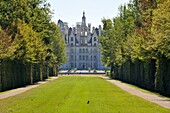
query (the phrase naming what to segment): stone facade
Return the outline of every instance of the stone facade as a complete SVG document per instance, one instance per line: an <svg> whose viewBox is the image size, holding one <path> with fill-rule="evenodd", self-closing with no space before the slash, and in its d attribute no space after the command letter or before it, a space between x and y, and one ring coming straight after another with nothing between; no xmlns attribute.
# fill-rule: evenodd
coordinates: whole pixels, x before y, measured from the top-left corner
<svg viewBox="0 0 170 113"><path fill-rule="evenodd" d="M94 28L94 26L91 30L91 24L89 23L87 27L86 22L85 12L83 12L82 22L77 22L75 27L69 28L67 23L60 20L58 22L58 26L59 26L61 31L63 34L66 44L67 47L66 51L68 59L69 60L58 69L66 69L68 70L76 68L79 70L86 70L90 68L91 69L96 69L98 70L105 69L104 65L103 67L100 59L101 57L101 53L98 48L99 44L100 44L98 38L101 34L100 31L101 27L99 25L99 28Z"/></svg>

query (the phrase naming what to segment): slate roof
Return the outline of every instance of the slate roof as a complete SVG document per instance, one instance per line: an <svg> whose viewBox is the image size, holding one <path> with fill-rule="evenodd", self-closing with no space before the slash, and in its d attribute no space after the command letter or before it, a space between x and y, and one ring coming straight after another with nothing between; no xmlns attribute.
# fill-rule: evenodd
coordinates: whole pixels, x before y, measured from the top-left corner
<svg viewBox="0 0 170 113"><path fill-rule="evenodd" d="M92 43L92 37L91 37L88 43Z"/></svg>
<svg viewBox="0 0 170 113"><path fill-rule="evenodd" d="M77 38L76 36L75 41L76 43L80 43L79 42Z"/></svg>
<svg viewBox="0 0 170 113"><path fill-rule="evenodd" d="M58 23L59 24L63 24L63 20L62 22L59 18Z"/></svg>

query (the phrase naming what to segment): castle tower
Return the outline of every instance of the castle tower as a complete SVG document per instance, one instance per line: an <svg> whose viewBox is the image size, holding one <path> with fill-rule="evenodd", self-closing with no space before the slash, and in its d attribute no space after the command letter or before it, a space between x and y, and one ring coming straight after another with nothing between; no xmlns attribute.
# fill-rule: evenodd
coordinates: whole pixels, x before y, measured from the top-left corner
<svg viewBox="0 0 170 113"><path fill-rule="evenodd" d="M86 21L85 12L83 12L82 22L81 27L81 32L82 30L81 35L84 36L85 36L87 31L85 30L87 30Z"/></svg>

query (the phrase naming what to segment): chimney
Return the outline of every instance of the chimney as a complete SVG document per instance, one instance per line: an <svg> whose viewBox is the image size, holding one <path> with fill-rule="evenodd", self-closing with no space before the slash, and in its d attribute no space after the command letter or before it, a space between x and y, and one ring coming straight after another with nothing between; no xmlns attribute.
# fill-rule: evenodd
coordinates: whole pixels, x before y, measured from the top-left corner
<svg viewBox="0 0 170 113"><path fill-rule="evenodd" d="M99 25L99 30L101 30L101 25Z"/></svg>
<svg viewBox="0 0 170 113"><path fill-rule="evenodd" d="M92 30L94 33L95 28L94 26Z"/></svg>

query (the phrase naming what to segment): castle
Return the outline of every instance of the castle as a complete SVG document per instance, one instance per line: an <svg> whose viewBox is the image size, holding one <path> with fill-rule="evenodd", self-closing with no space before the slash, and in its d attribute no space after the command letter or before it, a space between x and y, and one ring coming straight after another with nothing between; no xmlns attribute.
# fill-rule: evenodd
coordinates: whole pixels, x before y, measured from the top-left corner
<svg viewBox="0 0 170 113"><path fill-rule="evenodd" d="M101 70L106 68L102 65L101 59L100 61L101 55L101 53L98 47L100 43L98 39L98 38L101 34L101 26L98 27L100 28L94 28L94 26L91 30L91 24L89 23L87 27L86 22L85 12L83 12L82 22L77 22L75 27L69 28L67 23L60 20L58 20L58 25L64 37L66 45L66 51L68 60L66 63L59 67L59 69L69 70L72 69L77 68L75 69L82 70L92 69Z"/></svg>

